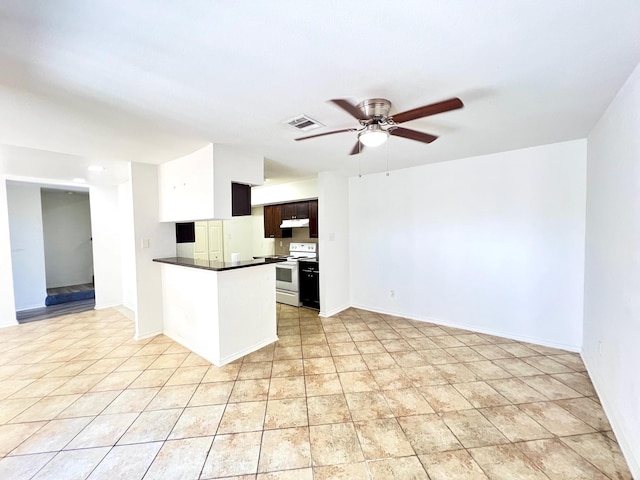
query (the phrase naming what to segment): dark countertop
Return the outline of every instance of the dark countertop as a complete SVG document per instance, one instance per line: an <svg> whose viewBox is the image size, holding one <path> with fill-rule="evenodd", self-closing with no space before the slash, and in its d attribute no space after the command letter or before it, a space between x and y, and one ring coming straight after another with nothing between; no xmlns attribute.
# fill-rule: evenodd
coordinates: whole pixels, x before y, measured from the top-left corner
<svg viewBox="0 0 640 480"><path fill-rule="evenodd" d="M229 262L202 260L197 260L186 257L170 257L166 258L158 258L152 260L156 262L186 267L217 271L221 271L258 266L275 263L283 262L283 259L271 258L264 258L235 262Z"/></svg>

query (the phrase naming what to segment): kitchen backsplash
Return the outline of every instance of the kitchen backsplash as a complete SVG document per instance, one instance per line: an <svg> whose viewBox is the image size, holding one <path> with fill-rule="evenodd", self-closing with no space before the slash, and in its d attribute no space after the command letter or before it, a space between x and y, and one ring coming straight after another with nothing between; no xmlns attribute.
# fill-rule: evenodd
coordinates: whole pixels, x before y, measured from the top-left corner
<svg viewBox="0 0 640 480"><path fill-rule="evenodd" d="M318 243L318 238L309 238L309 228L293 228L292 230L293 234L292 238L275 239L275 255L286 255L289 253L289 249L290 243Z"/></svg>

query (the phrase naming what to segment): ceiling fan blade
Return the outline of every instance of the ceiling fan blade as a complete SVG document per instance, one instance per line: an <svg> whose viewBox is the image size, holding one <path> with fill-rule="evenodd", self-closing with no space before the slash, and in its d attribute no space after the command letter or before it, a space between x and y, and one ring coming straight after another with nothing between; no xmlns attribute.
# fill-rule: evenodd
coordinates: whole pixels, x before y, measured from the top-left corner
<svg viewBox="0 0 640 480"><path fill-rule="evenodd" d="M364 149L365 148L363 144L358 140L356 144L354 146L349 154L350 155L355 155L361 153Z"/></svg>
<svg viewBox="0 0 640 480"><path fill-rule="evenodd" d="M352 104L352 103L345 99L333 99L329 101L331 102L344 110L348 113L355 118L359 120L368 120L370 117L363 113L357 106Z"/></svg>
<svg viewBox="0 0 640 480"><path fill-rule="evenodd" d="M397 136L413 140L425 143L430 143L436 140L438 137L430 134L413 130L399 127L389 131L390 135Z"/></svg>
<svg viewBox="0 0 640 480"><path fill-rule="evenodd" d="M358 130L354 128L348 128L350 129L345 129L327 132L322 133L294 139L296 141L304 140L319 137L338 133L351 132Z"/></svg>
<svg viewBox="0 0 640 480"><path fill-rule="evenodd" d="M393 115L392 116L394 123L401 123L420 118L453 110L461 108L465 105L463 103L458 97L420 107Z"/></svg>

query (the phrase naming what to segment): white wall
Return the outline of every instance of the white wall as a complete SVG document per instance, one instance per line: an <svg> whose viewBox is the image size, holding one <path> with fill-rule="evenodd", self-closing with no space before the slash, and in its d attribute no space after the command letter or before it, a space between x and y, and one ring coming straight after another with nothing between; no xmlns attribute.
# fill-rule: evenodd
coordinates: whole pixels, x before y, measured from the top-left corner
<svg viewBox="0 0 640 480"><path fill-rule="evenodd" d="M137 304L135 319L136 325L136 338L142 338L161 333L163 329L162 294L162 286L160 270L160 264L152 261L154 258L171 257L175 256L175 225L171 223L159 223L159 194L158 167L151 164L131 163L131 184L133 211L133 226L135 242L135 256Z"/></svg>
<svg viewBox="0 0 640 480"><path fill-rule="evenodd" d="M638 66L588 137L585 288L583 356L591 377L635 479L640 477L640 333L640 66Z"/></svg>
<svg viewBox="0 0 640 480"><path fill-rule="evenodd" d="M329 316L350 307L349 245L349 237L352 227L349 221L349 184L347 178L333 172L321 172L318 176L318 222L320 231L319 235L318 250L320 270L319 278L320 300L320 316Z"/></svg>
<svg viewBox="0 0 640 480"><path fill-rule="evenodd" d="M12 266L7 199L6 182L2 176L4 170L3 159L0 157L0 289L3 293L0 296L0 328L17 324L15 312L14 292Z"/></svg>
<svg viewBox="0 0 640 480"><path fill-rule="evenodd" d="M317 198L318 196L318 178L309 179L274 185L266 185L257 186L252 188L251 199L252 205L260 205L280 203Z"/></svg>
<svg viewBox="0 0 640 480"><path fill-rule="evenodd" d="M253 231L254 233L254 223L251 216L237 216L223 221L223 250L225 262L231 262L231 253L240 253L240 260L251 260L254 254L253 248L254 244Z"/></svg>
<svg viewBox="0 0 640 480"><path fill-rule="evenodd" d="M582 341L586 140L574 141L429 165L382 174L351 178L349 183L351 284L351 301L354 306L452 325L473 330L579 351Z"/></svg>
<svg viewBox="0 0 640 480"><path fill-rule="evenodd" d="M41 307L45 306L46 290L46 281L40 185L17 182L7 182L7 196L14 292L15 296L15 307L17 311Z"/></svg>
<svg viewBox="0 0 640 480"><path fill-rule="evenodd" d="M118 192L119 216L117 223L120 233L121 272L122 276L121 284L122 288L122 305L135 312L137 308L136 270L135 253L135 242L132 193L131 180L118 186Z"/></svg>
<svg viewBox="0 0 640 480"><path fill-rule="evenodd" d="M93 274L93 265L91 219L89 196L86 192L74 192L70 194L62 190L43 190L41 191L42 207L42 225L44 237L44 250L46 270L46 283L49 288L91 283Z"/></svg>
<svg viewBox="0 0 640 480"><path fill-rule="evenodd" d="M119 222L120 211L119 210L118 187L110 187L92 186L90 190L91 226L93 233L93 242L95 281L95 308L100 309L122 304L123 286L123 280L121 260L121 244Z"/></svg>

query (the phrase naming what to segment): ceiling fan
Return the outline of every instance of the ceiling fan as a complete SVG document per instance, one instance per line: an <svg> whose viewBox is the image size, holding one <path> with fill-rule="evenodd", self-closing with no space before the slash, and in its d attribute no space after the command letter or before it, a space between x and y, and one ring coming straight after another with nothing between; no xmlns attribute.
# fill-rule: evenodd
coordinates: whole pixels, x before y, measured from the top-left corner
<svg viewBox="0 0 640 480"><path fill-rule="evenodd" d="M297 141L309 139L332 134L348 132L358 132L358 141L349 154L352 155L360 153L364 147L374 147L383 144L387 139L389 135L401 137L425 143L431 143L439 137L430 134L398 126L398 124L417 119L461 108L464 106L462 101L455 97L450 99L420 107L393 115L389 115L392 103L388 100L381 98L367 99L356 105L345 99L332 99L331 102L344 110L359 121L361 128L353 128L343 129L294 139Z"/></svg>

